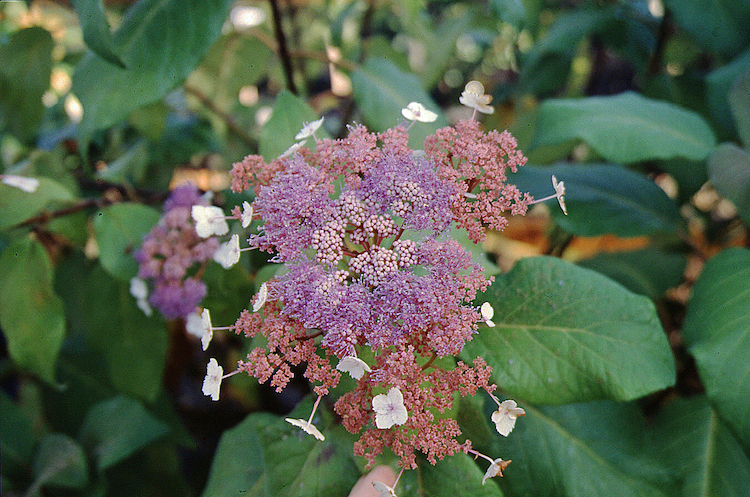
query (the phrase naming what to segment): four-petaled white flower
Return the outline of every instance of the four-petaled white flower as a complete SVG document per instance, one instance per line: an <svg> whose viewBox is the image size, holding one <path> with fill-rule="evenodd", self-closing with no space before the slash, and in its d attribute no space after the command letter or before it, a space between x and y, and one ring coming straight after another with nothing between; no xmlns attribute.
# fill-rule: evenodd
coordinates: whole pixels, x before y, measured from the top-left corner
<svg viewBox="0 0 750 497"><path fill-rule="evenodd" d="M193 205L191 211L191 216L196 222L195 228L198 235L203 238L206 238L213 235L224 235L229 231L229 227L225 219L224 213L219 207L213 206L209 206Z"/></svg>
<svg viewBox="0 0 750 497"><path fill-rule="evenodd" d="M371 369L366 362L354 356L346 356L340 360L336 367L337 370L349 373L351 377L358 380L364 375L364 372L371 372Z"/></svg>
<svg viewBox="0 0 750 497"><path fill-rule="evenodd" d="M480 308L480 312L483 320L484 320L488 327L494 327L495 323L491 320L494 315L494 309L489 302L484 302Z"/></svg>
<svg viewBox="0 0 750 497"><path fill-rule="evenodd" d="M561 208L565 215L567 214L566 206L564 200L565 191L564 182L558 182L555 176L553 174L552 179L552 183L555 190L558 201Z"/></svg>
<svg viewBox="0 0 750 497"><path fill-rule="evenodd" d="M257 299L253 305L253 312L258 312L262 307L265 303L267 299L268 290L267 289L267 284L264 282L260 287L257 295Z"/></svg>
<svg viewBox="0 0 750 497"><path fill-rule="evenodd" d="M239 236L235 234L230 237L230 239L227 243L221 244L214 254L213 259L221 265L224 269L228 269L238 262L240 258Z"/></svg>
<svg viewBox="0 0 750 497"><path fill-rule="evenodd" d="M292 155L298 151L305 143L306 139L304 140L296 143L292 145L284 152L280 155L278 157L279 159L288 157Z"/></svg>
<svg viewBox="0 0 750 497"><path fill-rule="evenodd" d="M459 99L460 103L477 111L487 114L492 114L494 111L494 106L489 105L493 96L485 94L483 85L477 81L470 81L466 86Z"/></svg>
<svg viewBox="0 0 750 497"><path fill-rule="evenodd" d="M375 491L380 492L380 497L397 497L395 490L391 487L381 482L375 481L372 484Z"/></svg>
<svg viewBox="0 0 750 497"><path fill-rule="evenodd" d="M495 423L496 429L500 434L507 437L515 426L516 420L519 416L525 416L525 411L521 408L517 407L517 403L512 400L506 400L499 404L498 410L494 411L491 416L491 420Z"/></svg>
<svg viewBox="0 0 750 497"><path fill-rule="evenodd" d="M302 129L295 135L294 140L302 140L314 135L315 131L319 129L325 119L322 117L315 121L309 122L305 122Z"/></svg>
<svg viewBox="0 0 750 497"><path fill-rule="evenodd" d="M40 182L37 178L33 178L15 175L0 175L2 178L2 182L10 186L20 189L25 192L30 193L34 193L39 186Z"/></svg>
<svg viewBox="0 0 750 497"><path fill-rule="evenodd" d="M213 336L213 330L209 310L206 308L204 308L201 314L201 324L202 328L201 339L202 349L205 351L208 347Z"/></svg>
<svg viewBox="0 0 750 497"><path fill-rule="evenodd" d="M403 402L403 396L400 390L395 387L391 387L387 394L380 394L374 397L371 404L376 415L376 425L378 429L387 429L395 425L402 425L408 420L408 414Z"/></svg>
<svg viewBox="0 0 750 497"><path fill-rule="evenodd" d="M148 288L145 280L135 277L130 279L130 292L136 299L137 305L144 314L149 317L153 314L153 310L147 299L148 295Z"/></svg>
<svg viewBox="0 0 750 497"><path fill-rule="evenodd" d="M325 439L324 435L317 429L317 427L310 422L302 419L285 418L285 420L291 424L300 428L320 441L324 441Z"/></svg>
<svg viewBox="0 0 750 497"><path fill-rule="evenodd" d="M202 390L203 394L211 397L213 401L217 401L219 398L221 384L223 377L223 369L214 358L211 358L207 366L207 373L204 379Z"/></svg>
<svg viewBox="0 0 750 497"><path fill-rule="evenodd" d="M412 102L407 105L407 107L401 110L402 114L407 120L425 122L433 122L438 118L437 114L427 109L419 102Z"/></svg>
<svg viewBox="0 0 750 497"><path fill-rule="evenodd" d="M500 475L502 478L502 471L506 469L511 462L511 460L505 461L499 458L493 461L487 470L482 480L482 485L484 485L487 479Z"/></svg>
<svg viewBox="0 0 750 497"><path fill-rule="evenodd" d="M249 202L243 200L241 218L242 229L247 228L251 224L253 216L253 209Z"/></svg>

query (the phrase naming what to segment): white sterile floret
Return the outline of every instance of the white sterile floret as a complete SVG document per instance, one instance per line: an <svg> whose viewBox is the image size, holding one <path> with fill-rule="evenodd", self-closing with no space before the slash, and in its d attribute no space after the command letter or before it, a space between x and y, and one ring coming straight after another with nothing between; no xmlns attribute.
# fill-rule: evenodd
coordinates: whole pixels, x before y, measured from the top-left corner
<svg viewBox="0 0 750 497"><path fill-rule="evenodd" d="M322 117L315 121L309 122L305 122L302 129L295 135L294 140L302 140L314 135L315 131L319 129L325 119Z"/></svg>
<svg viewBox="0 0 750 497"><path fill-rule="evenodd" d="M307 433L314 436L317 440L324 441L325 439L324 435L311 423L305 420L301 419L285 418L285 420L291 424L300 428Z"/></svg>
<svg viewBox="0 0 750 497"><path fill-rule="evenodd" d="M25 192L30 193L34 193L38 188L40 183L38 179L34 178L26 177L15 175L1 175L2 179L2 182L10 186L20 189Z"/></svg>
<svg viewBox="0 0 750 497"><path fill-rule="evenodd" d="M552 183L556 193L559 204L561 208L565 215L567 214L566 206L564 200L565 191L564 182L560 181L559 183L556 178L553 174L552 177Z"/></svg>
<svg viewBox="0 0 750 497"><path fill-rule="evenodd" d="M246 199L242 204L242 227L247 228L253 221L253 207Z"/></svg>
<svg viewBox="0 0 750 497"><path fill-rule="evenodd" d="M298 151L305 143L306 139L304 140L296 143L292 145L284 152L280 155L278 157L279 159L288 157L292 155Z"/></svg>
<svg viewBox="0 0 750 497"><path fill-rule="evenodd" d="M137 305L144 314L149 317L153 314L153 310L147 299L148 295L148 288L145 280L135 277L130 280L130 292L136 299Z"/></svg>
<svg viewBox="0 0 750 497"><path fill-rule="evenodd" d="M188 333L198 338L202 338L204 329L203 326L202 316L199 312L194 312L189 314L186 318L185 328Z"/></svg>
<svg viewBox="0 0 750 497"><path fill-rule="evenodd" d="M201 338L202 348L205 352L212 339L213 335L213 330L209 311L206 307L202 312L201 317L201 321L202 329Z"/></svg>
<svg viewBox="0 0 750 497"><path fill-rule="evenodd" d="M219 207L213 206L209 206L193 205L191 211L191 217L195 220L196 224L195 228L197 233L200 237L205 238L214 235L220 236L225 234L229 231L229 227L227 223L223 212Z"/></svg>
<svg viewBox="0 0 750 497"><path fill-rule="evenodd" d="M525 416L525 411L521 408L517 407L517 403L512 400L506 400L499 404L498 410L494 411L491 416L491 420L495 423L496 429L500 434L507 437L515 426L516 420L519 416Z"/></svg>
<svg viewBox="0 0 750 497"><path fill-rule="evenodd" d="M482 485L484 485L487 479L497 476L499 474L502 478L502 471L510 464L510 460L505 461L500 458L494 460L487 470L482 480Z"/></svg>
<svg viewBox="0 0 750 497"><path fill-rule="evenodd" d="M221 244L214 254L213 259L221 265L224 269L228 269L238 262L240 258L239 236L235 234L230 237L230 239L227 243Z"/></svg>
<svg viewBox="0 0 750 497"><path fill-rule="evenodd" d="M402 115L407 119L411 121L429 122L433 122L438 118L437 114L427 109L419 102L412 102L407 105L407 107L402 109Z"/></svg>
<svg viewBox="0 0 750 497"><path fill-rule="evenodd" d="M253 312L258 312L266 302L268 292L267 288L267 284L264 282L260 287L257 295L257 299L253 306Z"/></svg>
<svg viewBox="0 0 750 497"><path fill-rule="evenodd" d="M400 390L395 387L391 387L387 394L380 394L374 397L372 401L373 410L376 414L376 425L378 429L387 429L395 425L402 425L408 420L408 414L403 402L403 396Z"/></svg>
<svg viewBox="0 0 750 497"><path fill-rule="evenodd" d="M494 315L494 309L489 302L484 302L480 308L480 312L483 320L484 320L488 327L494 327L495 323L491 320Z"/></svg>
<svg viewBox="0 0 750 497"><path fill-rule="evenodd" d="M363 376L365 372L371 372L371 369L366 362L354 356L347 356L340 360L336 367L337 370L348 373L353 378L358 380Z"/></svg>
<svg viewBox="0 0 750 497"><path fill-rule="evenodd" d="M207 366L207 373L204 379L202 390L203 394L211 397L213 401L217 401L219 398L221 384L223 377L223 369L214 358L211 358Z"/></svg>
<svg viewBox="0 0 750 497"><path fill-rule="evenodd" d="M484 87L479 81L470 81L466 86L459 99L460 103L468 107L475 109L480 112L487 114L492 114L495 108L489 105L493 96L484 94Z"/></svg>
<svg viewBox="0 0 750 497"><path fill-rule="evenodd" d="M395 490L391 487L381 482L375 481L372 484L375 491L380 492L380 497L397 497Z"/></svg>

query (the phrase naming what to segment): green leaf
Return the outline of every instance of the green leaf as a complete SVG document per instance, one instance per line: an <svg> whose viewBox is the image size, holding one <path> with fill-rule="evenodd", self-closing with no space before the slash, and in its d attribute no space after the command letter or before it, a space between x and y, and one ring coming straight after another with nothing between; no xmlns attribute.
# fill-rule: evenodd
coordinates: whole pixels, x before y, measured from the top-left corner
<svg viewBox="0 0 750 497"><path fill-rule="evenodd" d="M409 131L409 145L415 149L422 149L426 136L449 124L440 109L423 88L418 78L399 69L388 61L383 59L369 59L351 74L354 99L363 115L368 126L374 131L384 131L404 120L400 111L413 101L420 102L428 109L438 114L438 119L431 123L416 122Z"/></svg>
<svg viewBox="0 0 750 497"><path fill-rule="evenodd" d="M614 96L547 100L540 107L536 133L532 146L550 145L572 140L582 140L608 161L627 164L648 160L681 157L696 160L704 160L716 143L712 130L698 114L666 102L651 100L630 91Z"/></svg>
<svg viewBox="0 0 750 497"><path fill-rule="evenodd" d="M102 471L118 463L157 439L168 433L169 429L166 425L154 417L137 401L123 396L119 396L98 404L89 411L84 422L79 435L79 440L95 458L98 470Z"/></svg>
<svg viewBox="0 0 750 497"><path fill-rule="evenodd" d="M45 109L41 96L49 89L52 64L51 52L55 44L49 32L38 26L20 30L0 40L0 129L10 132L23 142L31 142L36 137Z"/></svg>
<svg viewBox="0 0 750 497"><path fill-rule="evenodd" d="M73 5L79 18L83 32L84 41L90 49L104 60L125 70L125 65L117 54L112 38L104 9L103 0L72 0Z"/></svg>
<svg viewBox="0 0 750 497"><path fill-rule="evenodd" d="M34 447L36 443L36 437L32 429L31 421L23 412L4 392L0 392L0 417L2 421L0 425L0 459L2 460L4 476L23 477L31 463Z"/></svg>
<svg viewBox="0 0 750 497"><path fill-rule="evenodd" d="M685 255L666 251L652 246L642 249L625 252L601 253L593 257L578 262L579 266L597 271L622 285L632 292L657 300L661 299L668 289L675 287L681 283L687 262Z"/></svg>
<svg viewBox="0 0 750 497"><path fill-rule="evenodd" d="M43 246L35 239L29 236L21 239L6 248L0 256L0 323L8 343L8 349L11 357L20 367L28 370L50 383L55 383L55 365L65 332L65 319L62 302L52 289L53 273L52 264Z"/></svg>
<svg viewBox="0 0 750 497"><path fill-rule="evenodd" d="M215 497L244 495L248 497L296 497L334 495L346 495L359 477L359 472L353 460L351 443L342 426L323 431L318 415L313 421L326 437L325 441L319 441L279 417L264 413L256 413L250 415L236 427L224 432L218 446L207 485L202 495L206 497ZM290 417L307 419L313 405L309 398L296 408Z"/></svg>
<svg viewBox="0 0 750 497"><path fill-rule="evenodd" d="M0 182L0 230L4 230L16 225L38 214L47 207L58 202L65 202L74 200L72 194L63 186L52 180L40 177L37 191L30 193Z"/></svg>
<svg viewBox="0 0 750 497"><path fill-rule="evenodd" d="M568 215L564 215L554 198L547 201L555 222L568 232L581 236L595 236L609 233L625 237L648 235L657 231L676 231L681 219L677 207L664 191L644 176L615 165L599 164L576 165L563 163L548 167L524 167L508 177L522 191L528 192L536 198L542 198L554 193L550 176L555 175L558 181L563 181L566 189L565 199Z"/></svg>
<svg viewBox="0 0 750 497"><path fill-rule="evenodd" d="M734 130L733 121L733 115L728 98L733 86L750 67L750 50L749 48L731 62L716 69L707 75L705 79L706 87L705 92L706 96L705 98L714 120L730 130Z"/></svg>
<svg viewBox="0 0 750 497"><path fill-rule="evenodd" d="M604 495L611 497L661 497L666 495L672 481L666 468L648 454L649 440L645 435L646 422L638 406L632 403L622 404L602 401L553 407L538 407L518 401L527 415L518 419L514 430L506 439L496 433L488 447L491 456L512 460L503 477L494 479L508 495L539 495L567 497L586 497Z"/></svg>
<svg viewBox="0 0 750 497"><path fill-rule="evenodd" d="M491 0L490 4L495 13L503 22L511 24L518 30L524 27L525 21L527 16L526 9L523 2L520 0Z"/></svg>
<svg viewBox="0 0 750 497"><path fill-rule="evenodd" d="M144 237L159 220L160 215L157 210L140 204L132 203L122 203L109 206L96 214L93 225L100 254L99 258L103 267L113 276L124 281L128 281L137 274L138 265L133 256L135 251L141 244Z"/></svg>
<svg viewBox="0 0 750 497"><path fill-rule="evenodd" d="M651 446L656 457L671 469L677 478L678 495L687 497L692 496L719 497L731 495L744 495L750 486L750 460L729 428L723 423L703 396L695 396L687 399L676 399L660 411L649 430L653 438Z"/></svg>
<svg viewBox="0 0 750 497"><path fill-rule="evenodd" d="M418 458L418 467L416 471L406 471L395 489L399 497L450 497L461 496L484 497L500 497L504 495L493 480L489 480L482 486L482 478L490 462L481 459L481 468L470 456L462 453L458 453L440 461L434 466L430 464L423 458ZM499 475L496 479L500 479Z"/></svg>
<svg viewBox="0 0 750 497"><path fill-rule="evenodd" d="M88 468L85 454L81 446L74 440L66 435L56 433L47 436L42 440L36 454L33 465L33 471L35 478L32 488L39 488L45 486L51 486L81 489L89 482Z"/></svg>
<svg viewBox="0 0 750 497"><path fill-rule="evenodd" d="M750 71L747 71L739 77L735 81L729 94L728 99L730 107L736 126L739 135L742 142L746 147L750 147Z"/></svg>
<svg viewBox="0 0 750 497"><path fill-rule="evenodd" d="M182 82L199 63L219 34L232 2L228 0L142 0L134 5L127 13L122 23L113 36L113 43L120 49L120 58L127 69L110 64L92 52L87 53L78 64L73 79L73 91L81 101L84 111L83 119L79 126L79 140L84 151L94 131L106 128L121 121L132 111L160 99Z"/></svg>
<svg viewBox="0 0 750 497"><path fill-rule="evenodd" d="M716 0L709 2L698 0L665 0L665 4L679 26L693 36L702 46L725 56L732 56L736 54L750 43L750 10L746 1L742 0Z"/></svg>
<svg viewBox="0 0 750 497"><path fill-rule="evenodd" d="M750 224L750 154L732 143L721 143L712 153L707 162L709 181L721 195L729 200L734 204L745 223Z"/></svg>
<svg viewBox="0 0 750 497"><path fill-rule="evenodd" d="M320 118L311 107L302 99L292 94L289 90L284 90L278 96L271 117L260 132L259 152L268 163L283 153L296 142L294 137L302 128L306 122L312 122ZM323 138L328 136L322 126L316 133L317 138ZM306 145L310 147L314 147L311 136Z"/></svg>
<svg viewBox="0 0 750 497"><path fill-rule="evenodd" d="M750 451L750 404L747 400L750 396L750 300L750 250L733 248L724 251L708 261L694 286L684 323L683 335L686 346L695 359L700 376L712 405L725 422L732 428L746 449Z"/></svg>
<svg viewBox="0 0 750 497"><path fill-rule="evenodd" d="M521 259L508 274L498 277L482 297L495 308L494 328L481 328L478 335L465 345L462 355L465 359L482 356L493 369L493 379L504 391L532 402L554 404L608 398L616 400L630 400L673 385L675 380L674 359L653 304L649 299L631 293L618 284L597 273L551 257Z"/></svg>

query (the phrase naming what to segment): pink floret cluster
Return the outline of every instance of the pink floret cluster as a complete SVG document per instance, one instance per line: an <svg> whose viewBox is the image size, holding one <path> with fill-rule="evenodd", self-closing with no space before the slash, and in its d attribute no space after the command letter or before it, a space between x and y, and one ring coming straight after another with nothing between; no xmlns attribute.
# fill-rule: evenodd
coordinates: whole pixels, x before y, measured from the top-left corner
<svg viewBox="0 0 750 497"><path fill-rule="evenodd" d="M516 142L508 133L483 132L475 121L463 121L456 126L440 129L425 142L425 152L410 150L406 128L398 126L376 134L359 125L351 127L347 138L317 140L314 149L302 148L290 156L267 163L259 156L249 156L232 168L232 189L237 192L253 188L256 195L252 208L262 222L259 232L248 237L249 246L273 254L272 261L286 265L286 272L267 281L267 297L258 312L244 311L232 328L249 337L264 335L267 345L252 350L238 368L281 391L294 375L291 366L305 365L304 376L313 383L315 392L322 396L338 385L342 373L335 368L341 358L359 357L372 367L356 381L356 388L340 397L334 408L346 430L361 435L354 452L367 458L369 463L387 447L397 455L403 468L416 468L416 452L423 452L431 463L472 447L470 441L458 442L460 432L457 421L439 415L452 407L455 393L473 396L479 389L494 390L490 382L491 368L479 357L470 365L442 358L458 355L483 320L472 300L492 282L462 245L448 236L453 222L466 229L474 241L481 240L486 227L501 229L506 225L502 213L525 213L530 198L506 183L505 168L515 170L527 160L515 148ZM376 428L373 397L394 387L399 389L409 416L405 423L385 429Z"/></svg>

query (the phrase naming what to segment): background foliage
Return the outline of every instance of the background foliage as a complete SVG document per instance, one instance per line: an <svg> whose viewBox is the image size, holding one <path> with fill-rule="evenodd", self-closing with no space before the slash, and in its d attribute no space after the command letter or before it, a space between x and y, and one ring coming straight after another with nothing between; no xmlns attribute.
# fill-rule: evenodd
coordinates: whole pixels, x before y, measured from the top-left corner
<svg viewBox="0 0 750 497"><path fill-rule="evenodd" d="M250 152L273 158L288 147L303 122L325 115L328 136L341 136L353 120L380 131L398 122L401 107L416 99L440 114L437 122L413 127L410 144L417 148L432 131L467 115L455 104L466 81L478 78L493 95L496 113L483 119L485 128L511 129L530 162L510 180L537 197L547 193L551 173L566 184L569 216L541 207L486 239L487 268L504 271L483 298L494 304L496 329L484 329L465 348L466 359L482 354L494 368L493 380L528 412L509 439L499 438L488 422L493 402L480 396L463 402L454 414L479 449L514 461L503 476L480 486L483 467L462 455L404 474L398 495L675 496L744 495L750 487L750 314L750 3L745 0L558 1L546 0L430 1L347 1L155 0L121 1L74 0L69 4L38 1L0 3L0 157L2 173L38 177L41 184L33 194L0 183L0 325L2 332L0 443L3 495L172 495L345 496L365 468L351 453L352 438L324 408L325 444L302 436L278 415L311 410L307 386L301 383L279 396L248 378L233 377L217 404L199 392L207 358L180 323L143 315L129 292L128 281L137 272L132 253L156 221L168 187L186 179L218 192L215 200L228 210L244 198L226 191L228 168ZM205 273L213 322L231 323L272 269L256 253L228 272L212 264ZM221 336L209 352L227 364L245 356L250 343L232 336Z"/></svg>

